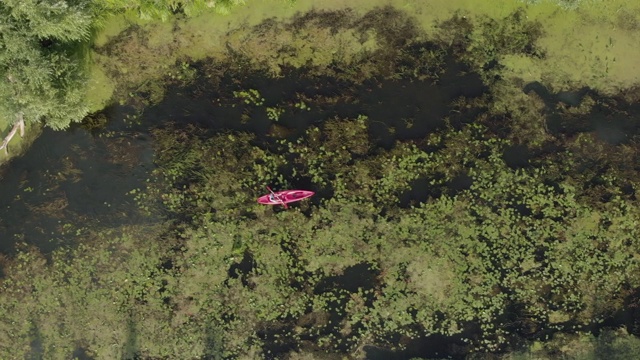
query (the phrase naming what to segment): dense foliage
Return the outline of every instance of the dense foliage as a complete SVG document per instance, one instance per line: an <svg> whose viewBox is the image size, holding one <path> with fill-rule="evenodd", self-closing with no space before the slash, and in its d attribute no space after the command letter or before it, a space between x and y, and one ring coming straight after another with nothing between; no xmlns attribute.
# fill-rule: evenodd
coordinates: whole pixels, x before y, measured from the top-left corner
<svg viewBox="0 0 640 360"><path fill-rule="evenodd" d="M56 129L66 128L70 123L80 121L89 113L86 101L87 85L86 64L89 60L86 51L93 31L100 27L104 18L110 15L129 11L135 12L143 19L165 19L172 14L183 13L187 15L196 15L208 10L226 12L231 6L243 3L243 0L209 1L200 0L186 1L126 1L92 0L68 1L2 0L0 4L0 112L3 122L13 123L21 113L25 120L33 122L44 121L46 125Z"/></svg>
<svg viewBox="0 0 640 360"><path fill-rule="evenodd" d="M608 181L610 196L605 203L579 187L572 169L579 160L568 154L559 167L555 159L543 159L530 168L512 169L501 159L509 144L490 135L484 127L476 125L430 138L427 146L440 149L428 152L410 144L397 144L392 150L354 159L360 149L367 149L366 122L361 118L340 120L341 132L331 132L331 121L323 129L311 128L303 138L281 144L283 152L273 154L251 145L247 135L226 135L203 142L196 140L187 146L202 155L186 157L164 150L168 164L160 171L177 186L189 179L187 187L161 188L170 209L187 209L193 220L185 240L223 224L227 246L243 253L255 263L241 286L259 302L244 311L245 323L268 321L285 323L320 313L333 320L333 332L323 334L313 327L287 337L314 338L319 345L356 349L362 339L383 342L400 334L412 337L434 334L453 335L464 331L469 324L479 325L479 337L471 340L472 348L498 350L514 332L534 332L540 328L564 329L597 323L619 309L632 289L638 287L638 207L616 187L615 178ZM331 189L331 196L309 210L271 214L262 209L239 207L238 203L252 204L252 190L269 179L275 182L286 157L296 164L292 172L310 178L314 188ZM407 208L399 207L400 198L419 180L426 182L435 196L429 202ZM463 175L470 185L452 192L451 186ZM356 272L356 280L339 280L349 272Z"/></svg>
<svg viewBox="0 0 640 360"><path fill-rule="evenodd" d="M0 6L0 112L6 121L13 122L21 112L26 120L34 122L45 120L48 125L54 128L64 128L72 121L79 121L88 113L84 104L85 80L78 44L89 39L93 16L86 3L67 7L66 3L23 1L1 1Z"/></svg>

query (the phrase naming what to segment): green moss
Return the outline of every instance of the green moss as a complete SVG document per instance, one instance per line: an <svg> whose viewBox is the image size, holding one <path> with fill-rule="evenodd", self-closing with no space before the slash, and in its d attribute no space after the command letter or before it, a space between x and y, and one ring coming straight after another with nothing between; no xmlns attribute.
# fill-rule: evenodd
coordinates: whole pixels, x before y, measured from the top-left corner
<svg viewBox="0 0 640 360"><path fill-rule="evenodd" d="M91 65L89 72L88 85L86 99L90 113L97 112L103 109L109 102L112 99L115 89L114 79L110 78L105 72L104 68L95 63Z"/></svg>
<svg viewBox="0 0 640 360"><path fill-rule="evenodd" d="M118 14L116 15L112 15L101 21L98 25L98 30L95 34L93 40L93 44L97 47L101 47L105 45L113 38L121 33L127 28L131 25L131 16L123 14Z"/></svg>

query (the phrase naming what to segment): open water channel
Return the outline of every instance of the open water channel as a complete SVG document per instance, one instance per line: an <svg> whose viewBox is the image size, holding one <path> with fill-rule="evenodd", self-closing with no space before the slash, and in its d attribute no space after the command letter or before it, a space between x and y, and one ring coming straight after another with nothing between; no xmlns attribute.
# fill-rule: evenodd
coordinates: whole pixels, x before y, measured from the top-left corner
<svg viewBox="0 0 640 360"><path fill-rule="evenodd" d="M92 229L116 227L150 220L139 214L131 190L143 188L154 166L152 128L170 124L178 126L196 125L213 133L224 131L251 132L267 144L281 136L297 137L310 126L331 118L353 118L363 114L369 116L371 140L379 147L391 148L397 140L418 140L445 124L443 118L451 114L451 101L460 97L478 97L486 90L477 75L461 75L457 64L452 63L438 84L427 81L380 80L372 79L361 84L354 84L331 78L308 78L303 71L290 71L289 76L273 79L258 73L248 74L239 78L235 75L226 76L217 86L212 86L205 78L195 81L186 87L170 87L163 101L146 109L137 117L131 107L115 105L108 108L100 115L108 119L105 126L96 130L77 124L65 131L46 129L23 156L14 159L1 170L2 191L0 195L0 253L12 253L16 243L35 245L46 253L63 244L71 244L76 235ZM264 107L290 103L302 98L309 102L309 110L287 111L276 122L269 119L263 109L257 109L233 96L233 91L256 89L264 99ZM457 118L460 126L465 119ZM337 99L327 103L326 98Z"/></svg>

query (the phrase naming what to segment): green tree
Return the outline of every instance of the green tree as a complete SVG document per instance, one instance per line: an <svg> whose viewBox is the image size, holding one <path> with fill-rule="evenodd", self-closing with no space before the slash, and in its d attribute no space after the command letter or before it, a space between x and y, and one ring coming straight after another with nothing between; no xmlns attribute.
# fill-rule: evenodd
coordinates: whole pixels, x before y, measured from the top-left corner
<svg viewBox="0 0 640 360"><path fill-rule="evenodd" d="M66 128L72 121L80 121L87 113L87 108L84 102L85 78L80 51L80 45L89 39L93 16L92 9L89 2L76 2L72 3L48 1L2 1L0 5L0 113L7 122L13 122L21 113L26 121L35 122L44 121L46 125L56 129Z"/></svg>
<svg viewBox="0 0 640 360"><path fill-rule="evenodd" d="M165 19L173 14L181 12L192 16L210 9L222 12L228 11L231 6L243 3L242 0L207 1L199 0L177 1L173 0L155 1L144 0L134 1L110 0L36 1L2 0L0 4L0 113L6 123L15 122L19 117L31 122L43 122L56 130L66 128L70 123L82 120L89 113L85 98L86 90L85 53L82 49L87 46L92 31L106 15L128 11L137 11L142 19Z"/></svg>

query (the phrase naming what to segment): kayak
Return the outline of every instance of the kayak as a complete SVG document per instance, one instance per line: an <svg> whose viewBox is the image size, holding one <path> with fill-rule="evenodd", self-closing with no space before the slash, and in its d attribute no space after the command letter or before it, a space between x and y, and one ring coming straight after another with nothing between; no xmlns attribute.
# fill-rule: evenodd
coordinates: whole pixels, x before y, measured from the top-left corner
<svg viewBox="0 0 640 360"><path fill-rule="evenodd" d="M310 197L314 195L314 191L302 190L283 190L285 191L274 192L270 194L264 195L258 198L257 201L258 203L268 205L281 205L285 204L299 201Z"/></svg>

